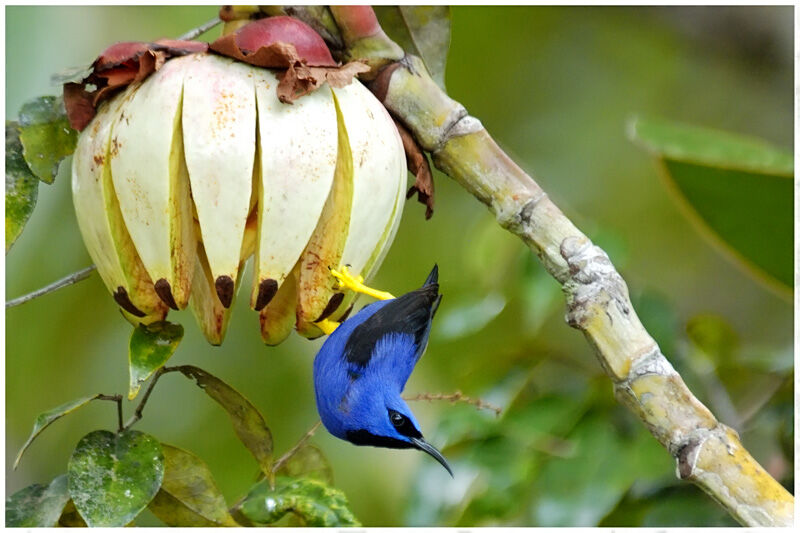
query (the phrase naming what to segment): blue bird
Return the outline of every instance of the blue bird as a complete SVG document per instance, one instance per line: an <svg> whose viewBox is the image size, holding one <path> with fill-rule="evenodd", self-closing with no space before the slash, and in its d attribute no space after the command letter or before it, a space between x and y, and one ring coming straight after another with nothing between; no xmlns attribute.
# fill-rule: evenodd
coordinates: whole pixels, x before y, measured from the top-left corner
<svg viewBox="0 0 800 533"><path fill-rule="evenodd" d="M348 275L333 272L346 286L368 294L384 294L387 299L369 304L330 333L316 357L313 370L317 408L324 426L332 435L355 444L392 448L415 448L430 454L452 475L452 470L440 452L424 439L413 414L401 396L407 380L426 348L433 318L442 297L438 291L438 269L435 265L422 287L397 298L368 289Z"/></svg>

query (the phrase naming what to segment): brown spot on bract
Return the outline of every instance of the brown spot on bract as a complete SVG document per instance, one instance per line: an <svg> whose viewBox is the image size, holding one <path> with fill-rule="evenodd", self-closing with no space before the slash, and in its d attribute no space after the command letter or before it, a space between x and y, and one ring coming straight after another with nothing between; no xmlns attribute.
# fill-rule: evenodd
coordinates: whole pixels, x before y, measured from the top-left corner
<svg viewBox="0 0 800 533"><path fill-rule="evenodd" d="M220 301L225 308L229 308L232 302L235 284L230 276L225 275L223 276L219 276L215 281L215 288Z"/></svg>
<svg viewBox="0 0 800 533"><path fill-rule="evenodd" d="M94 154L93 159L94 163L99 166L103 164L104 162L104 156L100 154Z"/></svg>
<svg viewBox="0 0 800 533"><path fill-rule="evenodd" d="M322 321L331 315L341 304L344 298L344 293L335 293L330 299L328 303L319 317L314 321L317 322Z"/></svg>
<svg viewBox="0 0 800 533"><path fill-rule="evenodd" d="M273 299L278 289L278 284L276 280L272 279L266 279L260 282L258 294L256 301L255 310L260 311Z"/></svg>
<svg viewBox="0 0 800 533"><path fill-rule="evenodd" d="M175 310L179 310L172 293L170 284L165 278L161 278L155 283L154 287L156 292L161 300L167 305L171 308Z"/></svg>
<svg viewBox="0 0 800 533"><path fill-rule="evenodd" d="M138 309L131 301L128 295L126 290L120 285L114 293L113 292L113 297L120 307L131 314L137 317L143 317L147 314Z"/></svg>

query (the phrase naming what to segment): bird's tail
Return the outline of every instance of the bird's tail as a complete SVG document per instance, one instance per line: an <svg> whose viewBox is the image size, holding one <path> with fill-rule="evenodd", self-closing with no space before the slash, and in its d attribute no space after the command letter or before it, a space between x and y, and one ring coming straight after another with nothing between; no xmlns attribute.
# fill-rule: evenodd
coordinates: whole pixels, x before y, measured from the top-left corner
<svg viewBox="0 0 800 533"><path fill-rule="evenodd" d="M437 294L435 301L432 303L431 308L430 315L432 319L436 312L442 299L442 295L438 293L438 265L435 263L422 288L435 285L435 294Z"/></svg>
<svg viewBox="0 0 800 533"><path fill-rule="evenodd" d="M435 263L423 286L427 286L435 284L438 284L438 265Z"/></svg>

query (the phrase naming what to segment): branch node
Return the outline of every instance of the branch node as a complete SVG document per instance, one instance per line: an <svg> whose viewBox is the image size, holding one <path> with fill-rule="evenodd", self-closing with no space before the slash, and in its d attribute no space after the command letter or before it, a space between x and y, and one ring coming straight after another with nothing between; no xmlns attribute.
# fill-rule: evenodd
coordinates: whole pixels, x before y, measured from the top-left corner
<svg viewBox="0 0 800 533"><path fill-rule="evenodd" d="M561 255L568 265L569 275L563 286L567 301L567 310L566 321L572 327L583 330L588 322L600 311L604 311L609 316L608 307L613 301L621 314L627 316L631 312L627 287L623 279L615 269L606 253L600 248L591 243L589 239L582 235L566 237L559 246Z"/></svg>
<svg viewBox="0 0 800 533"><path fill-rule="evenodd" d="M676 460L676 474L679 479L685 480L695 478L703 472L697 468L697 462L703 447L710 439L715 439L724 444L727 453L731 456L735 455L738 438L738 433L730 427L718 422L714 427L698 427L686 434L674 444L670 445L669 450Z"/></svg>
<svg viewBox="0 0 800 533"><path fill-rule="evenodd" d="M451 140L456 138L478 132L484 129L480 120L470 115L464 107L460 107L457 113L449 118L449 123L445 123L444 129L436 143L430 151L435 154L438 151Z"/></svg>
<svg viewBox="0 0 800 533"><path fill-rule="evenodd" d="M635 358L632 363L628 374L626 378L619 383L622 385L629 386L631 382L645 375L658 375L665 376L678 375L671 364L661 352L659 347L654 344L650 350Z"/></svg>
<svg viewBox="0 0 800 533"><path fill-rule="evenodd" d="M701 428L689 436L679 447L675 456L677 463L676 473L678 478L684 480L690 479L694 474L698 456L701 449L705 441L708 437L709 429ZM706 435L700 435L701 430Z"/></svg>
<svg viewBox="0 0 800 533"><path fill-rule="evenodd" d="M496 219L499 225L504 228L513 231L528 226L534 222L534 212L537 206L549 197L543 190L539 189L524 203L520 209L505 211L498 209L496 213Z"/></svg>

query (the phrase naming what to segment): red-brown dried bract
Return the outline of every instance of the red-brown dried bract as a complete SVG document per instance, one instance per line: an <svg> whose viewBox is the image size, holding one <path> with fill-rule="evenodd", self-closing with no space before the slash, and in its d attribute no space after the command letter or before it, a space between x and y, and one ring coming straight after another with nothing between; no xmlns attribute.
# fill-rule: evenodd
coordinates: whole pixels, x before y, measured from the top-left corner
<svg viewBox="0 0 800 533"><path fill-rule="evenodd" d="M154 42L120 42L110 46L93 62L91 74L78 83L72 82L64 84L64 100L67 113L71 126L81 132L95 115L95 110L100 103L132 83L141 81L160 68L168 58L194 53L207 52L208 43L162 39Z"/></svg>

